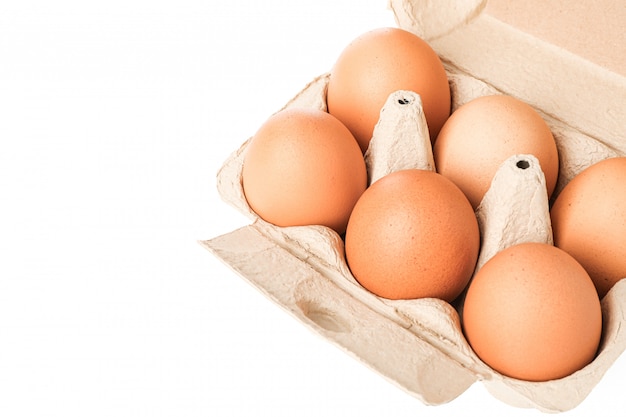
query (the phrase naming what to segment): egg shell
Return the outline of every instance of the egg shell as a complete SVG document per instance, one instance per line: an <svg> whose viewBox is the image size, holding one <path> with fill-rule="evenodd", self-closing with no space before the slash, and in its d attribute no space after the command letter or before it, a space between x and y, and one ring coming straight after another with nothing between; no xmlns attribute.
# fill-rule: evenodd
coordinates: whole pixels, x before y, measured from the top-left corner
<svg viewBox="0 0 626 417"><path fill-rule="evenodd" d="M494 256L475 274L468 289L463 308L463 328L470 344L479 357L497 371L511 377L528 381L545 381L565 377L581 369L593 360L600 342L602 327L602 316L600 302L590 277L581 265L566 252L551 245L542 243L523 243L508 247Z"/></svg>
<svg viewBox="0 0 626 417"><path fill-rule="evenodd" d="M480 240L477 220L467 199L453 183L439 174L428 170L411 169L396 171L384 176L372 184L359 199L351 214L345 236L345 249L347 262L357 281L367 289L382 297L392 299L409 299L431 297L451 302L462 292L472 275L478 255Z"/></svg>
<svg viewBox="0 0 626 417"><path fill-rule="evenodd" d="M555 245L569 253L583 265L592 278L600 297L604 296L616 282L626 277L626 156L606 159L591 165L571 180L557 197L551 209L551 216Z"/></svg>
<svg viewBox="0 0 626 417"><path fill-rule="evenodd" d="M242 169L242 185L245 197L254 212L265 220L278 226L323 225L330 227L340 234L344 233L352 208L367 186L367 174L364 160L356 141L347 128L332 115L318 109L289 108L272 115L257 131L246 152Z"/></svg>
<svg viewBox="0 0 626 417"><path fill-rule="evenodd" d="M556 143L549 127L538 112L529 105L511 96L499 94L477 97L455 110L443 126L434 145L433 152L437 171L452 180L467 196L475 209L485 194L499 166L509 157L516 154L531 154L537 157L546 177L548 197L552 194L556 185L559 169L559 158Z"/></svg>
<svg viewBox="0 0 626 417"><path fill-rule="evenodd" d="M277 227L262 221L250 209L243 197L240 181L242 158L250 141L245 141L226 160L217 175L217 189L225 201L250 217L252 224L200 243L205 248L314 332L426 404L435 405L450 402L479 380L495 398L517 407L529 407L552 413L570 410L581 403L626 348L626 280L620 280L601 301L604 327L600 346L594 360L584 368L564 378L542 382L524 381L504 376L487 366L475 354L462 334L459 315L454 306L437 299L389 300L375 296L357 283L345 264L343 242L336 232L323 226ZM453 109L481 95L510 94L532 105L549 124L559 148L560 164L559 182L562 187L586 167L609 157L626 156L626 111L622 100L626 92L626 79L603 71L571 54L517 30L486 14L463 13L467 8L431 6L419 0L390 0L390 6L402 28L424 35L443 59L451 87ZM483 210L501 232L489 234L494 253L505 248L511 234L521 233L514 241L522 241L526 231L512 225L523 224L523 218L511 223L498 216L513 216L498 209L499 204L524 205L525 193L518 202L496 197L484 201ZM315 78L285 105L326 109L325 96L329 72ZM506 195L504 180L492 193ZM541 210L527 210L527 216L540 216ZM550 219L533 219L529 224L543 224ZM533 59L528 61L523 51L533 51ZM443 25L421 25L425 22L447 22ZM393 154L403 154L400 146L393 149ZM540 185L531 181L528 186L534 189Z"/></svg>
<svg viewBox="0 0 626 417"><path fill-rule="evenodd" d="M328 111L344 123L351 130L364 153L372 137L374 128L379 118L379 112L390 94L398 90L412 91L420 95L432 141L449 115L451 101L449 87L445 71L440 59L427 42L412 33L398 28L390 27L375 29L360 35L344 48L331 70L327 96Z"/></svg>

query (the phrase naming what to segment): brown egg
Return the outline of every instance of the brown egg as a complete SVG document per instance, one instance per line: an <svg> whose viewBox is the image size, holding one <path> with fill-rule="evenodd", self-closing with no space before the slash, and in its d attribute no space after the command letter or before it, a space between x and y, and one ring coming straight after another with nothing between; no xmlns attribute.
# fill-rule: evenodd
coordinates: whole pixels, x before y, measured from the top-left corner
<svg viewBox="0 0 626 417"><path fill-rule="evenodd" d="M477 98L459 107L446 122L439 134L433 148L435 163L438 172L450 179L466 194L473 207L477 207L488 189L495 173L503 162L512 155L521 154L532 154L538 159L545 176L548 195L552 194L556 184L559 166L557 147L549 127L540 115L529 105L512 97L504 95L491 95Z"/></svg>
<svg viewBox="0 0 626 417"><path fill-rule="evenodd" d="M406 299L433 297L449 301L454 300L466 286L471 276L477 259L479 246L479 232L476 218L467 199L455 185L444 177L432 171L409 169L388 174L372 184L363 194L355 206L349 221L345 237L345 247L347 262L356 280L364 287L376 295L390 299Z"/></svg>
<svg viewBox="0 0 626 417"><path fill-rule="evenodd" d="M505 249L494 256L477 272L469 285L465 300L462 317L464 331L469 343L477 355L488 365L502 374L514 378L531 381L543 381L565 377L582 368L593 360L599 345L602 328L602 319L600 302L592 282L583 267L564 251L551 245L540 243L523 243Z"/></svg>
<svg viewBox="0 0 626 417"><path fill-rule="evenodd" d="M331 71L327 93L328 111L344 123L354 135L360 145L362 152L366 151L381 110L389 95L398 90L410 90L420 95L432 142L450 113L451 98L447 75L437 54L425 41L410 32L397 28L380 28L365 33L353 40L341 53Z"/></svg>
<svg viewBox="0 0 626 417"><path fill-rule="evenodd" d="M352 208L367 186L367 176L365 162L357 142L347 128L333 116L320 110L298 109L287 109L274 114L258 130L246 148L242 173L242 183L246 199L252 210L266 221L281 226L322 225L332 228L340 234L344 233Z"/></svg>
<svg viewBox="0 0 626 417"><path fill-rule="evenodd" d="M555 245L569 253L583 265L593 280L600 297L604 296L617 281L626 277L626 157L618 157L604 160L589 167L576 176L568 183L557 197L551 210L551 218Z"/></svg>

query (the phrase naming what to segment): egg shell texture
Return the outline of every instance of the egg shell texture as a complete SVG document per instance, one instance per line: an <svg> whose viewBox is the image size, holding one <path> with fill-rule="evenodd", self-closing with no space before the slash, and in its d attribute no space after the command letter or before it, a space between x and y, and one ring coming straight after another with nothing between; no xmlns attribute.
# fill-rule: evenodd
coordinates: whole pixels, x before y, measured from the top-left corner
<svg viewBox="0 0 626 417"><path fill-rule="evenodd" d="M537 157L545 174L548 194L550 197L555 187L559 170L559 158L556 143L548 125L531 106L511 96L496 94L497 95L482 96L470 101L456 110L445 123L434 144L433 152L437 171L452 180L468 197L473 207L477 207L488 189L499 166L509 157L516 154L531 154Z"/></svg>
<svg viewBox="0 0 626 417"><path fill-rule="evenodd" d="M444 177L431 171L413 169L397 171L383 177L370 186L356 204L349 220L345 238L347 262L355 278L367 289L380 296L392 299L405 299L431 297L452 301L458 296L468 283L476 263L479 247L479 234L477 221L467 199L455 185Z"/></svg>
<svg viewBox="0 0 626 417"><path fill-rule="evenodd" d="M274 114L257 131L246 151L242 171L242 185L246 199L253 211L265 220L279 226L324 225L336 230L340 234L344 232L352 208L367 185L367 174L364 160L355 139L344 125L331 115L319 110L299 108L289 108Z"/></svg>
<svg viewBox="0 0 626 417"><path fill-rule="evenodd" d="M342 51L331 71L327 95L328 111L344 123L354 135L365 153L373 134L374 127L378 121L380 110L391 93L400 90L410 90L420 95L428 124L431 140L435 138L450 113L451 100L449 86L444 67L438 56L426 42L410 32L397 28L382 28L372 30L357 37Z"/></svg>
<svg viewBox="0 0 626 417"><path fill-rule="evenodd" d="M602 298L615 283L626 276L626 157L616 157L603 160L592 165L573 178L560 193L551 209L551 216L555 245L569 253L583 265L593 280L599 294Z"/></svg>
<svg viewBox="0 0 626 417"><path fill-rule="evenodd" d="M593 360L599 345L602 328L601 306L591 279L581 265L565 252L551 245L539 243L524 243L509 247L491 258L475 275L468 289L463 310L463 328L470 344L479 357L497 371L514 378L530 381L543 381L565 377L581 369Z"/></svg>

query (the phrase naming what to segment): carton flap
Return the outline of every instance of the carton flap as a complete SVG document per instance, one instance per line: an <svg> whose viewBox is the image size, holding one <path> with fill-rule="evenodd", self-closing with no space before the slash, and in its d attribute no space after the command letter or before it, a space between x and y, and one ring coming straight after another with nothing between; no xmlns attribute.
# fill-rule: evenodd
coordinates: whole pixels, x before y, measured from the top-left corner
<svg viewBox="0 0 626 417"><path fill-rule="evenodd" d="M581 0L574 2L563 0L552 0L548 2L537 0L529 0L522 2L514 2L506 0L489 0L484 12L498 19L538 38L567 50L622 76L626 76L626 31L624 27L626 20L626 3L612 0Z"/></svg>

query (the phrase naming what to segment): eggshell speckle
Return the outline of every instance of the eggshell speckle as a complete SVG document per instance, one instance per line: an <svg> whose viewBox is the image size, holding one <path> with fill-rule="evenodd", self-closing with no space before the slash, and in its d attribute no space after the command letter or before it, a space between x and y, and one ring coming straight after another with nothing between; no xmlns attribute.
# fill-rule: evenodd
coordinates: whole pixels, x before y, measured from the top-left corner
<svg viewBox="0 0 626 417"><path fill-rule="evenodd" d="M592 278L600 296L603 297L617 281L626 277L626 156L607 159L592 165L573 178L558 195L551 210L551 218L555 245L569 253L583 265Z"/></svg>
<svg viewBox="0 0 626 417"><path fill-rule="evenodd" d="M450 181L435 172L415 169L395 171L381 178L370 186L356 204L348 224L345 239L346 258L353 275L361 285L376 295L391 299L405 299L434 297L449 301L454 300L466 286L471 276L477 259L479 247L479 234L477 221L469 203L461 191Z"/></svg>
<svg viewBox="0 0 626 417"><path fill-rule="evenodd" d="M463 309L463 328L468 341L478 356L496 371L513 378L530 381L544 381L565 377L589 364L594 358L599 345L602 328L602 316L600 302L590 277L579 263L564 251L548 244L540 243L523 243L504 249L488 261L474 276L468 288Z"/></svg>

